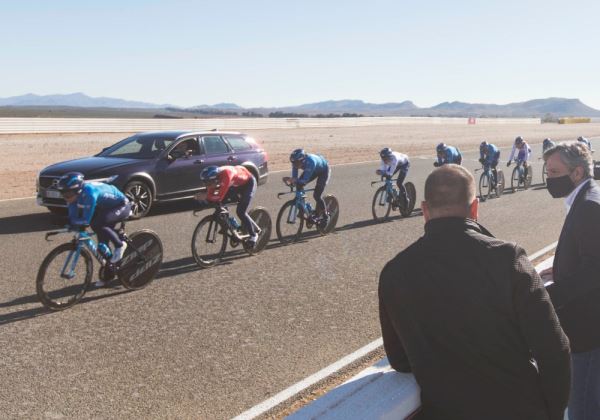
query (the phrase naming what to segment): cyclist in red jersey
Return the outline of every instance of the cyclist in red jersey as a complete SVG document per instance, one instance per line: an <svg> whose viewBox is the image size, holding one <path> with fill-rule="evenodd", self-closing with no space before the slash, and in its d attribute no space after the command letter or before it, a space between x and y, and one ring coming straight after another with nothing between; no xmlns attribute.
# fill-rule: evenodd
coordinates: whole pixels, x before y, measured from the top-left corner
<svg viewBox="0 0 600 420"><path fill-rule="evenodd" d="M196 197L199 200L205 200L215 203L221 202L228 198L238 202L236 212L243 226L250 236L247 241L253 245L257 243L258 235L257 228L247 212L256 190L257 183L253 175L244 166L209 166L202 171L200 175L201 180L206 184L207 191L198 193Z"/></svg>

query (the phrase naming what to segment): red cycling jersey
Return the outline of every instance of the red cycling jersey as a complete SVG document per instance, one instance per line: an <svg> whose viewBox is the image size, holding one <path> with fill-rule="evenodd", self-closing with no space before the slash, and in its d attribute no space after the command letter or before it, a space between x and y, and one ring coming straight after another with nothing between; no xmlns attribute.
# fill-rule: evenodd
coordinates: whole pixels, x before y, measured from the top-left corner
<svg viewBox="0 0 600 420"><path fill-rule="evenodd" d="M243 166L221 166L219 169L217 186L209 186L207 189L207 200L211 202L219 202L223 200L231 187L239 187L245 185L253 175Z"/></svg>

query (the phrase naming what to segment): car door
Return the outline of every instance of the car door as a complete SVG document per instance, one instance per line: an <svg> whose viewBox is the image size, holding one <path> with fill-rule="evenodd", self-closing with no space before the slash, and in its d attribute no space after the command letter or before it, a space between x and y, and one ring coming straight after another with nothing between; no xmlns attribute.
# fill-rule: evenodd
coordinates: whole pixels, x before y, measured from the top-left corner
<svg viewBox="0 0 600 420"><path fill-rule="evenodd" d="M210 134L212 135L205 135L201 137L201 145L203 153L203 160L202 167L214 165L218 166L229 165L237 165L237 157L232 153L230 148L220 135Z"/></svg>
<svg viewBox="0 0 600 420"><path fill-rule="evenodd" d="M199 177L203 162L200 145L196 137L188 137L176 142L168 151L167 160L159 177L159 183L158 187L159 193L163 198L171 198L191 195L196 190L200 188L200 182Z"/></svg>

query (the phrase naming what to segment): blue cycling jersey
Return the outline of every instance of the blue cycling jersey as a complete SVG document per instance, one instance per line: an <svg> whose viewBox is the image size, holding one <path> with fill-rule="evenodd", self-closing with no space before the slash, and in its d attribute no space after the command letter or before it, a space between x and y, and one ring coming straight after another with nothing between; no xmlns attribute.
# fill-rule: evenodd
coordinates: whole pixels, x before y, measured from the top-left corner
<svg viewBox="0 0 600 420"><path fill-rule="evenodd" d="M452 146L447 146L443 157L438 157L438 162L440 165L447 164L460 164L462 157L460 151L456 148Z"/></svg>
<svg viewBox="0 0 600 420"><path fill-rule="evenodd" d="M99 182L86 182L83 186L82 190L75 202L70 204L68 208L68 212L69 220L71 225L89 225L97 208L100 209L110 209L124 205L127 199L123 193L113 185Z"/></svg>
<svg viewBox="0 0 600 420"><path fill-rule="evenodd" d="M327 160L320 155L312 154L308 154L302 163L303 172L300 178L298 178L298 169L292 166L292 177L297 179L297 184L301 185L305 185L311 180L313 176L322 174L327 173L329 169Z"/></svg>
<svg viewBox="0 0 600 420"><path fill-rule="evenodd" d="M480 158L484 159L484 164L489 165L497 164L500 158L500 149L496 146L492 144L488 144L486 150L480 150Z"/></svg>

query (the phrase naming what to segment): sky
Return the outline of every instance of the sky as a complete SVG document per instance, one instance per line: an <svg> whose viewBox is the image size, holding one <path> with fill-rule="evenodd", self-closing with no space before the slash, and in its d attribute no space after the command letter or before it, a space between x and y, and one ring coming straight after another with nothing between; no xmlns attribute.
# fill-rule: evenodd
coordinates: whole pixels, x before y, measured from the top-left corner
<svg viewBox="0 0 600 420"><path fill-rule="evenodd" d="M600 24L600 1L519 0L488 1L400 0L263 1L121 0L84 1L58 0L0 0L0 98L28 93L47 94L83 92L91 96L103 96L183 106L229 102L248 107L297 105L327 100L358 99L375 103L410 101L423 108L447 101L505 104L537 98L556 97L577 98L600 110Z"/></svg>

